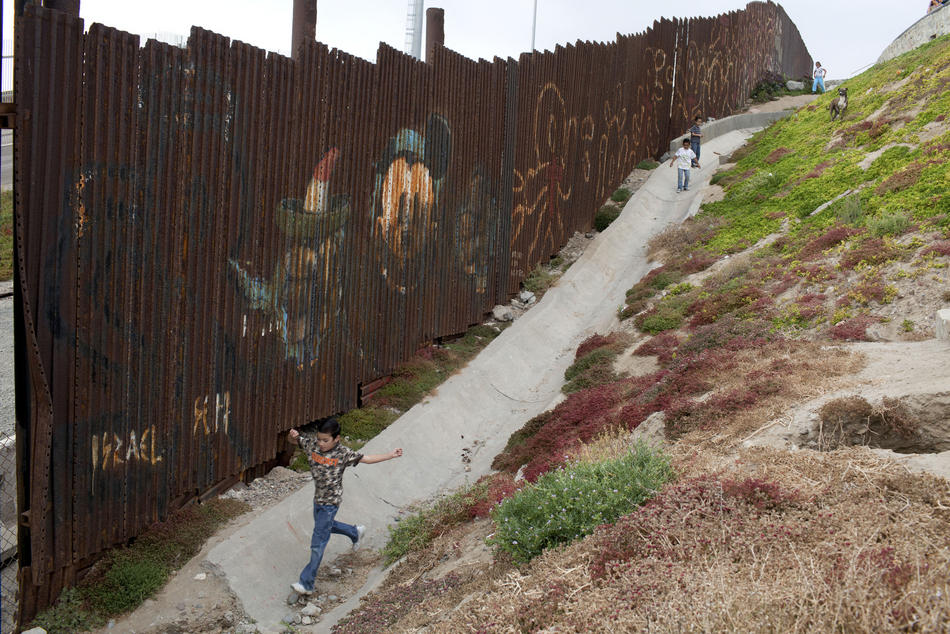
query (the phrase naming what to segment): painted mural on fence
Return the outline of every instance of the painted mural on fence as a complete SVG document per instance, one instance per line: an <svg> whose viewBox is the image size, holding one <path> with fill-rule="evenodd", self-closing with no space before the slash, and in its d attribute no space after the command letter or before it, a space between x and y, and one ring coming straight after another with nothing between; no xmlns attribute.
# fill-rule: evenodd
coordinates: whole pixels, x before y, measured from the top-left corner
<svg viewBox="0 0 950 634"><path fill-rule="evenodd" d="M293 242L271 266L268 277L255 276L251 271L258 266L254 263L240 263L232 258L228 261L249 309L262 311L270 320L268 327L260 332L261 337L272 331L282 340L287 358L296 363L299 369L315 363L319 356L321 345L333 322L343 317L342 254L345 226L350 213L349 197L344 194L330 194L330 179L340 151L333 147L315 167L304 198L284 198L273 212L281 232ZM248 336L245 316L243 320L241 337Z"/></svg>
<svg viewBox="0 0 950 634"><path fill-rule="evenodd" d="M425 274L422 258L427 244L438 229L435 213L440 204L450 160L451 146L451 131L448 121L441 115L434 113L428 116L424 131L403 127L391 137L375 163L375 175L371 209L373 225L373 237L380 247L376 252L378 272L391 288L403 293L416 288L423 283Z"/></svg>

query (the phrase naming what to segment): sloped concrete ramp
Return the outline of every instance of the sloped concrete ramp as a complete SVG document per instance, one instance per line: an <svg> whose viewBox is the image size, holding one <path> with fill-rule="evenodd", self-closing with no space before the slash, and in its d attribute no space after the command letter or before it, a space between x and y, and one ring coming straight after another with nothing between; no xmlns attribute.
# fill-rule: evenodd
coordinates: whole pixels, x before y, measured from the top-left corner
<svg viewBox="0 0 950 634"><path fill-rule="evenodd" d="M686 193L676 194L676 170L661 164L628 202L619 218L595 240L543 299L481 352L471 363L365 446L364 453L383 453L400 446L405 450L403 458L346 470L344 482L344 498L338 517L342 521L367 525L366 545L380 549L399 509L478 479L490 471L491 460L503 449L511 433L548 407L557 396L578 344L593 333L608 331L615 323L627 290L652 268L645 255L646 242L669 225L681 222L699 208L704 188L719 164L716 154L727 155L743 144L761 123L748 118L749 129L733 123L718 137L703 141L703 170L692 170L693 187ZM208 559L225 573L228 583L263 632L281 631L280 620L290 611L284 600L308 557L312 525L312 489L307 486L257 516L209 552ZM326 631L358 603L358 595L324 617L320 631ZM348 539L337 537L330 540L323 562L331 562L351 546ZM364 590L380 579L375 574Z"/></svg>

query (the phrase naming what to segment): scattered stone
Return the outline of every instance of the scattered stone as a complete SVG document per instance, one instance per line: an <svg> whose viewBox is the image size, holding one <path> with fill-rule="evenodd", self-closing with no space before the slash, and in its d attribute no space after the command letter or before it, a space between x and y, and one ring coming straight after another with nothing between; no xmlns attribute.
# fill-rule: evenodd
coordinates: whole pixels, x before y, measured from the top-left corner
<svg viewBox="0 0 950 634"><path fill-rule="evenodd" d="M345 568L344 572L345 572L346 575L352 575L354 572L355 571L351 568Z"/></svg>
<svg viewBox="0 0 950 634"><path fill-rule="evenodd" d="M498 321L503 322L511 321L515 318L510 307L501 305L497 305L493 308L492 313L493 317Z"/></svg>
<svg viewBox="0 0 950 634"><path fill-rule="evenodd" d="M335 595L329 595L328 597L328 601L332 602L336 602L338 599L339 598Z"/></svg>
<svg viewBox="0 0 950 634"><path fill-rule="evenodd" d="M304 625L308 625L312 624L312 618L309 616L303 616L301 619L301 623Z"/></svg>
<svg viewBox="0 0 950 634"><path fill-rule="evenodd" d="M312 603L308 602L301 611L301 614L305 616L314 616L320 613L321 609L317 606Z"/></svg>
<svg viewBox="0 0 950 634"><path fill-rule="evenodd" d="M587 239L591 239L594 237L594 233L592 232L586 232L583 236Z"/></svg>
<svg viewBox="0 0 950 634"><path fill-rule="evenodd" d="M234 620L234 615L232 611L228 611L224 613L222 619L224 624L229 626L233 624Z"/></svg>
<svg viewBox="0 0 950 634"><path fill-rule="evenodd" d="M950 308L937 310L935 318L935 335L937 339L950 339Z"/></svg>
<svg viewBox="0 0 950 634"><path fill-rule="evenodd" d="M302 616L299 614L294 614L293 620L292 622L296 624L301 624L302 622Z"/></svg>
<svg viewBox="0 0 950 634"><path fill-rule="evenodd" d="M107 629L111 629L115 627L116 621L115 623L115 619L110 619L107 624Z"/></svg>
<svg viewBox="0 0 950 634"><path fill-rule="evenodd" d="M536 297L534 293L528 290L522 290L519 294L519 299L525 304L529 305L535 301L536 301Z"/></svg>
<svg viewBox="0 0 950 634"><path fill-rule="evenodd" d="M644 442L649 446L662 448L666 445L665 436L665 424L666 416L664 411L659 411L653 413L637 426L631 433L629 437L631 444L639 440Z"/></svg>
<svg viewBox="0 0 950 634"><path fill-rule="evenodd" d="M787 80L786 85L787 89L791 91L802 90L804 89L804 82L800 81L792 80Z"/></svg>
<svg viewBox="0 0 950 634"><path fill-rule="evenodd" d="M327 571L328 576L333 577L337 577L341 575L342 573L341 569L337 567L332 567Z"/></svg>
<svg viewBox="0 0 950 634"><path fill-rule="evenodd" d="M510 303L514 307L520 310L524 310L526 306L526 304L522 302L517 299L512 299Z"/></svg>
<svg viewBox="0 0 950 634"><path fill-rule="evenodd" d="M40 627L35 627L31 629L24 632L22 633L25 634L47 634L47 632L44 628Z"/></svg>
<svg viewBox="0 0 950 634"><path fill-rule="evenodd" d="M207 578L207 574L202 572L203 573L199 573L194 576L194 580L203 581Z"/></svg>
<svg viewBox="0 0 950 634"><path fill-rule="evenodd" d="M186 607L185 603L181 602L177 603L179 604L176 604L176 608L180 611L185 611Z"/></svg>

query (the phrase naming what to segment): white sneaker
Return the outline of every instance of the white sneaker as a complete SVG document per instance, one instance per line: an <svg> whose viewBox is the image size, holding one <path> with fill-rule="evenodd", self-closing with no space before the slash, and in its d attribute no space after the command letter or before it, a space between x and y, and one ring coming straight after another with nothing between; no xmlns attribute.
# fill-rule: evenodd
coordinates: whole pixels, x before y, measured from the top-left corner
<svg viewBox="0 0 950 634"><path fill-rule="evenodd" d="M307 590L300 582L295 582L291 584L292 589L297 593L301 595L309 595L313 594L314 590Z"/></svg>
<svg viewBox="0 0 950 634"><path fill-rule="evenodd" d="M353 543L352 547L352 551L355 552L359 550L361 546L361 542L366 529L365 525L356 525L357 535L357 540Z"/></svg>

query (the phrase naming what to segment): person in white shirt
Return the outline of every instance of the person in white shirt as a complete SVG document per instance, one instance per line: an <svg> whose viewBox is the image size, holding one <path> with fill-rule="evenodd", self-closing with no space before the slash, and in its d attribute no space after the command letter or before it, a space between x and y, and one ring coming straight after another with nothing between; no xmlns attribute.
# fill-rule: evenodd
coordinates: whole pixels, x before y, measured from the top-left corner
<svg viewBox="0 0 950 634"><path fill-rule="evenodd" d="M675 163L678 167L677 174L677 192L688 191L690 169L693 164L698 168L700 167L696 155L690 147L690 138L684 138L682 147L678 149L670 163L671 169Z"/></svg>
<svg viewBox="0 0 950 634"><path fill-rule="evenodd" d="M813 80L812 93L815 93L817 88L819 93L825 93L824 79L826 75L826 69L822 67L820 62L816 62L813 74Z"/></svg>

